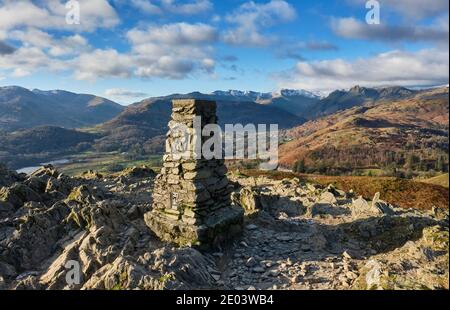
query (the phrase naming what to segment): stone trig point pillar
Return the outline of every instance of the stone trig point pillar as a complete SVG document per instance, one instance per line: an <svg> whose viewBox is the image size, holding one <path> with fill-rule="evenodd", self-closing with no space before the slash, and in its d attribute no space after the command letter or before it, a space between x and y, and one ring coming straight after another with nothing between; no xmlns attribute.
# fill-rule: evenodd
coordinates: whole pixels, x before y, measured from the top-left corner
<svg viewBox="0 0 450 310"><path fill-rule="evenodd" d="M161 240L175 243L182 246L186 245L209 246L226 240L241 231L243 220L243 208L231 206L231 190L226 175L227 169L222 158L206 159L200 150L202 145L211 137L202 136L201 132L207 124L217 124L216 105L215 101L195 100L174 100L172 118L169 124L169 130L166 141L166 153L163 159L163 167L155 182L153 194L153 209L145 215L145 222Z"/></svg>

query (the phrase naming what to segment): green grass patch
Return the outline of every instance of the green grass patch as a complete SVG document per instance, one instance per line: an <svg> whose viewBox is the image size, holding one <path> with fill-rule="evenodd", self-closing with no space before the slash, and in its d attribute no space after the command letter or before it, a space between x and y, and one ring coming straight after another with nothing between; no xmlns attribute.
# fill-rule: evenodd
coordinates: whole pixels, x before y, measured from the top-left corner
<svg viewBox="0 0 450 310"><path fill-rule="evenodd" d="M87 152L71 157L71 162L67 164L58 165L57 169L68 175L78 175L86 171L91 170L97 171L101 173L107 174L116 172L114 168L121 167L121 170L129 167L146 165L156 171L159 171L162 165L162 156L158 155L149 155L146 159L132 160L126 158L125 154L115 152L109 153L100 153Z"/></svg>

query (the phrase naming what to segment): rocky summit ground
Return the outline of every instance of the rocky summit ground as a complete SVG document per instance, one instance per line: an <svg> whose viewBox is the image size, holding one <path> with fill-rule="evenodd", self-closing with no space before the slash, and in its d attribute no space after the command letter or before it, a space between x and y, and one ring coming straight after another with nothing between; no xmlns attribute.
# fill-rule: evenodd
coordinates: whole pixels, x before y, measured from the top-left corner
<svg viewBox="0 0 450 310"><path fill-rule="evenodd" d="M429 211L396 208L375 195L372 201L366 201L354 193L302 182L296 178L277 181L262 177L255 178L233 174L229 175L234 188L233 201L246 209L245 226L241 237L219 248L201 251L194 248L178 248L160 241L144 223L143 214L151 209L151 194L155 172L145 167L128 169L114 176L103 176L91 171L79 177L67 177L49 166L27 176L0 168L0 289L448 289L449 277L449 222L448 211L436 208ZM82 273L79 284L66 282L69 263L79 262Z"/></svg>

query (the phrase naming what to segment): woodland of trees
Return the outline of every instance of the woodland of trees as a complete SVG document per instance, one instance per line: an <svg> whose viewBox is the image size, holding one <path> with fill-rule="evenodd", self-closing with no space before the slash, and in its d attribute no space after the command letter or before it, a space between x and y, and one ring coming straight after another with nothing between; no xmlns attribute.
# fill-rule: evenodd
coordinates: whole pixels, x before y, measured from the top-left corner
<svg viewBox="0 0 450 310"><path fill-rule="evenodd" d="M420 174L427 173L431 175L438 172L448 172L449 168L449 157L446 151L437 149L419 150L414 152L408 151L395 152L391 151L378 151L371 149L360 150L354 149L345 151L328 148L327 150L323 150L312 152L308 156L297 161L293 167L293 172L304 173L335 175L360 175L364 173L363 171L368 170L368 175L371 175L371 169L382 169L381 175L386 176L393 176L407 178L411 178Z"/></svg>

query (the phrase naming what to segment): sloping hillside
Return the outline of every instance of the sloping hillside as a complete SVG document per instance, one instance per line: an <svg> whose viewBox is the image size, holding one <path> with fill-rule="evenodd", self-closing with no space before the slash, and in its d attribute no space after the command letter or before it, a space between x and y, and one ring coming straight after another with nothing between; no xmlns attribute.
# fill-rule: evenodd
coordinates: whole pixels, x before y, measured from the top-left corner
<svg viewBox="0 0 450 310"><path fill-rule="evenodd" d="M331 184L346 191L352 191L362 196L366 199L371 199L377 192L386 200L395 205L405 209L409 208L431 210L433 206L448 210L449 204L448 185L447 187L440 185L427 183L422 183L422 181L412 180L390 177L347 176L330 176L311 174L304 174L291 172L275 171L247 170L240 170L240 175L250 177L259 177L264 176L276 180L281 180L297 178L303 182L312 182L327 188Z"/></svg>
<svg viewBox="0 0 450 310"><path fill-rule="evenodd" d="M448 132L449 124L448 87L430 90L422 91L407 99L397 100L382 100L378 104L355 107L318 120L305 123L301 126L288 131L287 136L293 140L281 146L280 151L280 160L282 165L292 167L294 163L304 159L306 167L320 168L319 166L343 169L352 169L358 167L384 167L394 163L397 168L413 164L415 169L420 169L419 165L423 165L423 170L433 169L438 159L448 162Z"/></svg>
<svg viewBox="0 0 450 310"><path fill-rule="evenodd" d="M185 95L174 95L157 99L153 98L131 105L122 113L113 119L95 128L95 132L100 132L105 136L97 142L97 148L102 151L108 151L122 149L138 144L142 146L147 150L160 150L164 147L163 136L167 131L167 124L170 119L172 106L170 101L175 98L187 98L212 99L208 96L197 93ZM275 107L258 104L254 102L226 101L217 101L217 112L220 125L229 124L278 124L279 128L284 129L291 128L297 125L304 123L305 119Z"/></svg>
<svg viewBox="0 0 450 310"><path fill-rule="evenodd" d="M261 99L256 102L267 105L281 109L298 116L305 118L311 117L308 111L310 111L315 105L319 103L320 98L312 96L306 96L302 93L290 92L286 90L282 90L277 94L273 96L269 99Z"/></svg>
<svg viewBox="0 0 450 310"><path fill-rule="evenodd" d="M403 99L413 96L416 92L416 91L401 87L397 87L371 88L357 86L355 86L348 91L342 90L337 90L329 94L329 96L321 100L315 104L309 109L305 111L305 117L309 119L314 119L321 116L325 116L347 109L358 106L370 105L380 101Z"/></svg>
<svg viewBox="0 0 450 310"><path fill-rule="evenodd" d="M447 188L449 188L449 173L445 173L431 178L425 179L427 180L422 180L422 182L430 184L438 185Z"/></svg>
<svg viewBox="0 0 450 310"><path fill-rule="evenodd" d="M6 162L12 169L41 162L49 157L89 150L104 152L127 152L137 157L147 154L159 153L163 151L165 136L172 109L171 100L180 97L197 98L203 95L190 94L188 95L174 95L161 99L152 98L129 106L121 113L112 119L93 128L84 128L83 132L54 127L36 127L11 133L4 133L0 139L4 145L0 150L0 162ZM304 119L278 108L245 101L218 101L218 112L220 125L229 124L278 124L280 128L291 128L297 125L304 123ZM82 99L72 96L72 104L76 105ZM102 108L104 104L97 105L98 100L93 100L90 105ZM34 93L24 90L24 94L32 98ZM65 104L70 106L71 104L68 100ZM54 120L47 120L51 123Z"/></svg>
<svg viewBox="0 0 450 310"><path fill-rule="evenodd" d="M125 107L104 98L86 94L77 94L61 90L51 91L29 90L21 87L13 86L0 87L0 129L11 131L30 128L38 126L56 126L68 128L76 128L95 125L106 121L118 115Z"/></svg>
<svg viewBox="0 0 450 310"><path fill-rule="evenodd" d="M39 163L62 155L76 153L84 150L89 147L97 137L96 135L82 132L74 130L51 126L42 126L15 132L0 134L0 163L4 163L13 168L18 168Z"/></svg>

